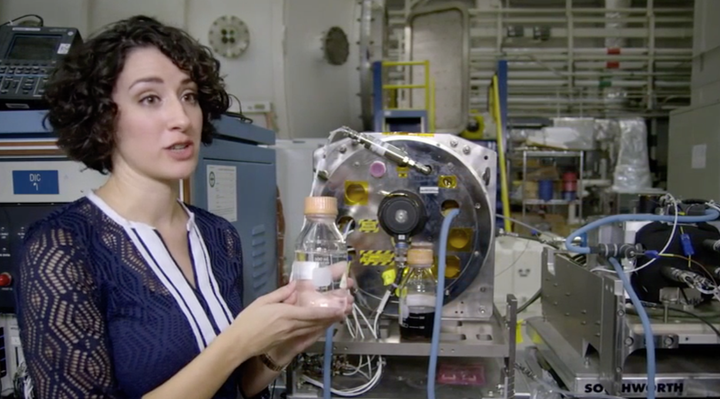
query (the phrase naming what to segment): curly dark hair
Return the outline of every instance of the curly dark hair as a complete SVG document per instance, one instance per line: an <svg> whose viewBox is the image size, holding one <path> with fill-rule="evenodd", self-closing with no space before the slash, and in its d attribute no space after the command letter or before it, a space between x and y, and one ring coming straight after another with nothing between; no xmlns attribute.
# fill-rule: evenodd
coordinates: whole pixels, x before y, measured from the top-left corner
<svg viewBox="0 0 720 399"><path fill-rule="evenodd" d="M180 69L188 74L198 87L198 101L203 114L202 143L210 144L216 132L212 120L220 117L229 107L229 99L224 87L223 78L219 75L220 63L213 56L209 48L200 44L185 32L177 28L165 25L154 19L146 16L136 16L115 23L79 46L75 46L53 71L47 82L44 97L49 109L47 118L58 136L57 145L66 152L68 156L103 174L111 172L113 167L111 158L115 143L116 121L119 109L111 97L118 77L123 69L129 51L135 48L156 47Z"/></svg>

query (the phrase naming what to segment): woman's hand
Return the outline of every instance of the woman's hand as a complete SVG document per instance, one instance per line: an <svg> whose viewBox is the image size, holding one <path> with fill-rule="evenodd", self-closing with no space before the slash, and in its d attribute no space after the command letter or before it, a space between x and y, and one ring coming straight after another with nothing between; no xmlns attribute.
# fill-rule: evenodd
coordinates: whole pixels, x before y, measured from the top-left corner
<svg viewBox="0 0 720 399"><path fill-rule="evenodd" d="M311 331L306 334L286 340L270 350L269 356L279 364L287 364L291 362L294 357L303 352L310 346L316 342L324 335L325 330L333 325L338 320L333 320L321 326L315 331ZM343 311L344 318L353 312L352 311L354 304L354 298L350 291L355 287L355 281L351 278L347 278L346 283L346 289L338 290L337 294L346 296L346 305ZM297 291L283 303L297 305ZM334 265L333 271L333 275L344 272L343 268L339 265ZM346 263L341 261L344 265L346 268ZM329 293L322 293L325 295L331 294Z"/></svg>
<svg viewBox="0 0 720 399"><path fill-rule="evenodd" d="M233 340L238 351L240 363L249 358L263 353L267 353L273 348L286 342L311 336L345 317L344 309L300 307L290 303L283 303L295 296L295 283L291 283L257 299L241 312L232 324L221 336L229 338Z"/></svg>

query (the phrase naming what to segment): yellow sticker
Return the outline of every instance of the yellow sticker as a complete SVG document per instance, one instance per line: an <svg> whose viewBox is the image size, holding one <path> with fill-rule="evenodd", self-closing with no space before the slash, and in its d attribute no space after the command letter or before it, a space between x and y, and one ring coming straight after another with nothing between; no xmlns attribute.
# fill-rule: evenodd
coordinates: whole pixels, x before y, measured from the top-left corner
<svg viewBox="0 0 720 399"><path fill-rule="evenodd" d="M450 175L441 175L443 176L439 176L438 183L438 187L443 188L449 189L453 189L456 188L457 184L457 180L456 176Z"/></svg>
<svg viewBox="0 0 720 399"><path fill-rule="evenodd" d="M368 219L364 219L359 221L359 231L363 233L378 233L379 231L379 224L377 220Z"/></svg>
<svg viewBox="0 0 720 399"><path fill-rule="evenodd" d="M400 178L407 178L409 169L408 167L397 167L397 171L399 179Z"/></svg>
<svg viewBox="0 0 720 399"><path fill-rule="evenodd" d="M393 251L389 250L359 250L360 258L360 264L366 266L388 266L394 263L394 255Z"/></svg>
<svg viewBox="0 0 720 399"><path fill-rule="evenodd" d="M516 331L516 344L522 344L523 342L523 332L522 325L524 324L524 320L517 320Z"/></svg>
<svg viewBox="0 0 720 399"><path fill-rule="evenodd" d="M384 271L381 276L382 276L384 286L388 286L391 285L394 281L396 277L397 273L395 268L391 268Z"/></svg>

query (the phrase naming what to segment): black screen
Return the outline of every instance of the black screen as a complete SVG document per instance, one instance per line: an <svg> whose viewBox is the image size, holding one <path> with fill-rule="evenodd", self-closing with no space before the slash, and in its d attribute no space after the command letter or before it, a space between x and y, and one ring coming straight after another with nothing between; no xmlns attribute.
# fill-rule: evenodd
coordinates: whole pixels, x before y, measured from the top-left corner
<svg viewBox="0 0 720 399"><path fill-rule="evenodd" d="M16 35L6 57L7 59L36 60L51 60L55 55L60 36L47 36L25 35Z"/></svg>

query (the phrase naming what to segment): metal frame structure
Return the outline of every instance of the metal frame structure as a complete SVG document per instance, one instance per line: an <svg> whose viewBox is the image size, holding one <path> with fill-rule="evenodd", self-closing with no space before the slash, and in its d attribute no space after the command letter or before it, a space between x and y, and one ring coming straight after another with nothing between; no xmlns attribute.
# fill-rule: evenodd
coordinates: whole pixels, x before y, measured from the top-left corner
<svg viewBox="0 0 720 399"><path fill-rule="evenodd" d="M468 358L479 362L483 365L486 383L480 386L437 385L437 397L441 399L457 398L459 394L469 397L513 399L516 394L516 378L515 365L517 357L517 299L510 293L507 297L505 317L495 308L490 322L469 323L450 320L443 322L441 333L443 337L472 337L485 334L494 336L492 340L485 343L469 338L464 341L441 341L439 348L440 357L452 358L459 363ZM333 355L372 355L381 354L388 358L384 376L379 385L362 397L374 399L396 399L400 397L417 397L424 394L427 369L426 360L430 350L430 343L401 343L397 322L385 322L380 325L380 339L376 340L369 337L364 339L354 339L347 334L344 324L338 325L333 341ZM289 367L286 371L286 395L287 399L317 398L319 390L302 382L302 370L298 367ZM324 339L312 345L305 353L323 354ZM414 376L419 376L414 382Z"/></svg>
<svg viewBox="0 0 720 399"><path fill-rule="evenodd" d="M529 334L538 349L538 357L555 372L570 391L581 393L604 392L625 397L643 397L647 388L646 361L642 351L645 347L643 329L638 317L628 313L625 304L624 288L620 279L611 273L592 273L589 266L601 259L589 261L587 267L578 264L566 255L547 248L542 256L542 317L526 319ZM720 397L720 367L717 362L720 339L713 331L701 322L675 318L666 314L663 320L653 319L652 324L656 349L664 353L657 358L656 384L658 396Z"/></svg>
<svg viewBox="0 0 720 399"><path fill-rule="evenodd" d="M386 61L375 61L372 66L373 76L373 120L374 130L380 132L390 131L387 118L408 119L420 119L421 130L413 133L435 132L435 104L433 83L430 74L430 61L400 61L396 62ZM397 93L401 90L420 90L425 90L425 103L423 109L403 109L396 107L388 107L386 93L393 90ZM424 74L425 78L423 84L385 84L385 67L409 67L420 66L424 68Z"/></svg>
<svg viewBox="0 0 720 399"><path fill-rule="evenodd" d="M501 390L501 397L513 397L515 393L515 356L517 317L517 301L513 295L507 297L507 310L504 315L496 308L493 294L496 181L495 172L497 161L495 152L450 134L392 134L345 132L349 137L333 141L327 148L314 153L315 167L322 169L323 177L313 193L338 199L338 218L349 217L356 221L383 222L384 214L379 213L379 202L402 190L423 193L422 206L429 211L420 231L412 233L411 243L447 246L437 240L438 226L442 219L442 208L455 203L460 213L454 224L455 233L467 234L468 241L460 247L451 243L445 255L458 259L457 272L445 282L441 318L438 356L446 365L465 364L482 368L484 384L464 387L438 382L437 398L455 398L460 391L464 397L489 397ZM349 266L358 285L356 300L358 310L383 313L360 334L350 334L344 325L338 326L333 336L333 354L339 356L381 355L388 363L382 367L382 380L362 397L375 398L420 397L426 390L427 358L430 354L431 343L402 339L398 320L400 302L393 296L386 296L388 286L383 277L389 266L385 261L365 259L363 253L382 252L393 257L394 267L405 268L401 249L393 241L403 237L384 231L357 231L348 232L347 243L355 252ZM303 382L304 378L320 372L314 356L303 356L302 361L288 371L287 398L317 397L318 389ZM409 170L387 155L394 147L403 150L414 166ZM357 381L337 374L332 382L336 389L358 387ZM382 153L371 151L359 144L371 139L385 142ZM386 169L382 176L370 175L369 165L383 163ZM324 353L324 342L318 342L306 351L306 355ZM418 166L431 166L432 175L423 174ZM437 190L422 189L430 184L437 184ZM377 339L371 331L376 324L379 332ZM438 366L438 377L444 370Z"/></svg>
<svg viewBox="0 0 720 399"><path fill-rule="evenodd" d="M499 58L508 60L510 72L509 88L510 116L553 116L560 114L567 116L616 116L630 112L648 117L666 116L668 111L688 105L690 98L690 80L692 52L693 18L692 2L687 2L687 6L659 7L651 0L644 7L622 8L616 4L603 8L578 7L568 0L564 8L547 8L487 7L480 2L470 13L472 24L470 34L472 45L469 57L471 62L471 109L486 109L483 93ZM414 9L426 2L416 0L405 0L403 8L388 9L388 27L387 58L394 60L405 60L405 22ZM608 45L611 41L620 42L620 46ZM400 81L406 77L398 75L392 77ZM605 39L605 45L600 45L597 39Z"/></svg>
<svg viewBox="0 0 720 399"><path fill-rule="evenodd" d="M581 197L578 197L574 200L553 199L549 201L545 201L541 199L525 199L527 178L528 173L527 168L529 158L542 158L546 159L567 158L576 158L579 160L578 171L578 187L584 187L583 180L585 161L584 151L573 151L521 149L523 162L522 183L522 216L524 221L526 214L526 205L545 205L550 206L569 205L577 205L579 208L577 217L582 221L583 215L583 201Z"/></svg>

